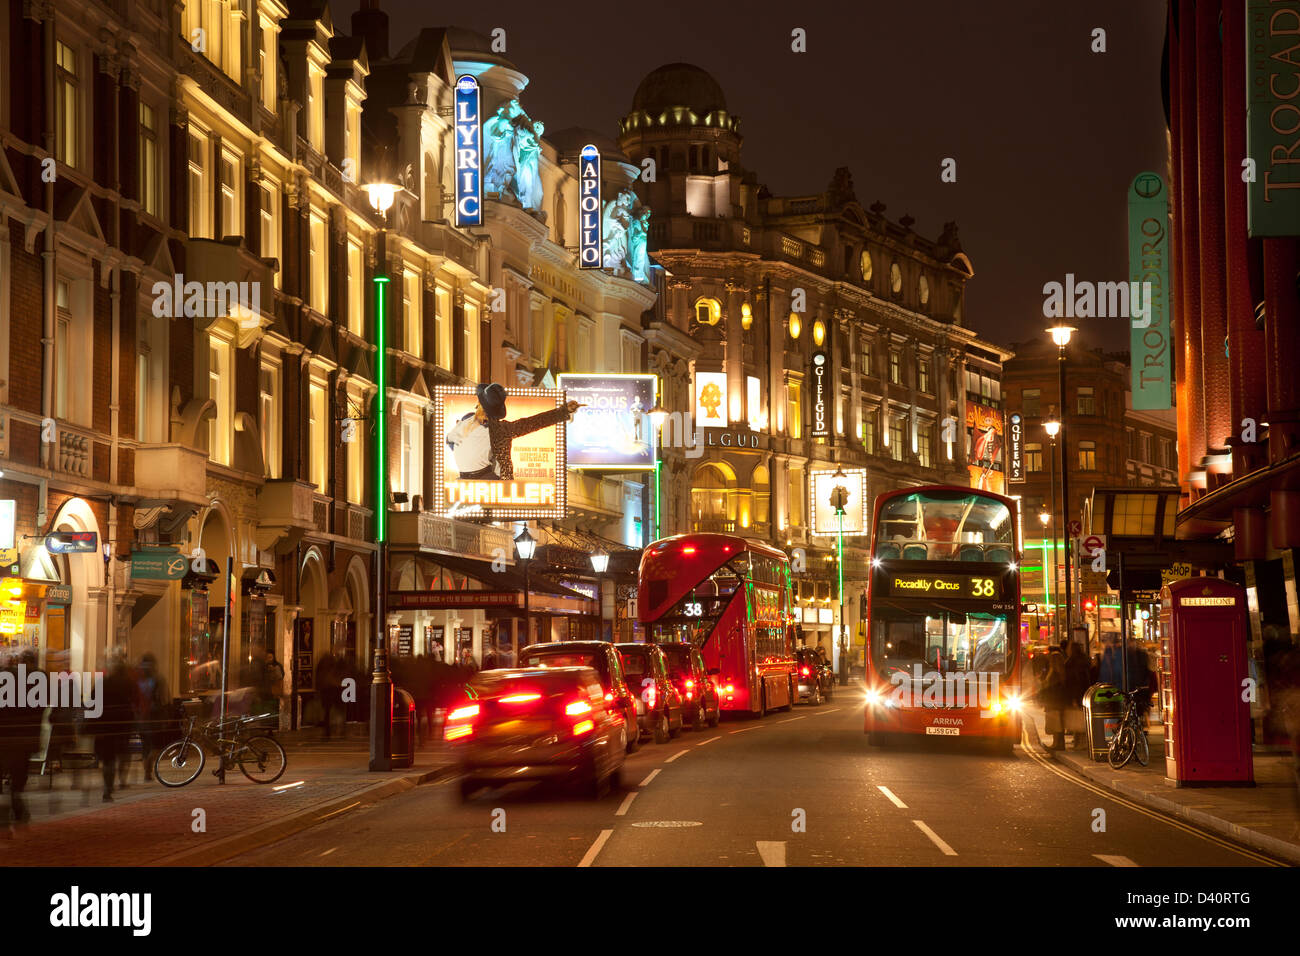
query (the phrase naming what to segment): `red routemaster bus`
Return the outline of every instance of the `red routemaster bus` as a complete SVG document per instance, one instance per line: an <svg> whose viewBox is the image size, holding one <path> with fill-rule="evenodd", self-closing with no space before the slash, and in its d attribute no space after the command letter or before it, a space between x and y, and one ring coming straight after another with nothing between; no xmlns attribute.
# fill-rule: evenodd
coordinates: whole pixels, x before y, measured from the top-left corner
<svg viewBox="0 0 1300 956"><path fill-rule="evenodd" d="M864 727L874 745L892 734L993 738L1008 750L1019 737L1019 523L1014 499L964 487L929 486L901 489L878 496L875 507L868 592L867 702Z"/></svg>
<svg viewBox="0 0 1300 956"><path fill-rule="evenodd" d="M724 534L701 533L674 536L650 544L643 553L638 582L638 617L652 643L688 641L700 648L709 672L715 674L721 710L762 714L775 709L789 710L794 703L796 669L789 560L783 552L758 542Z"/></svg>

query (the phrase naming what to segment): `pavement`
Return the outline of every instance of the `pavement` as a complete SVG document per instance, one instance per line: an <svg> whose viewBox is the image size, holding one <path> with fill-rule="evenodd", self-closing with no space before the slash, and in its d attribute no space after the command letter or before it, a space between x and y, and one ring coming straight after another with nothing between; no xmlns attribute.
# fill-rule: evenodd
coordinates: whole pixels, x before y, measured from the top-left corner
<svg viewBox="0 0 1300 956"><path fill-rule="evenodd" d="M383 772L369 772L368 741L352 727L349 736L326 742L317 730L276 733L289 757L285 774L272 785L254 784L236 770L227 773L226 784L219 784L212 772L218 763L211 756L197 781L175 790L145 780L138 755L128 766L126 788L115 792L113 802L102 802L102 778L99 769L59 772L51 776L32 776L23 795L31 814L30 823L0 833L0 865L29 866L187 866L210 865L240 853L268 845L359 806L367 806L449 774L453 770L449 748L440 742L417 748L412 768ZM7 784L3 803L8 811Z"/></svg>
<svg viewBox="0 0 1300 956"><path fill-rule="evenodd" d="M1025 710L1023 724L1026 748L1074 771L1087 779L1157 811L1179 817L1191 823L1278 858L1300 865L1300 800L1290 753L1256 753L1252 756L1255 786L1176 786L1166 775L1163 728L1154 717L1148 734L1151 757L1146 768L1133 761L1116 771L1105 760L1093 761L1086 749L1070 749L1074 739L1067 737L1067 749L1053 751L1046 748L1045 717L1043 711L1031 706Z"/></svg>

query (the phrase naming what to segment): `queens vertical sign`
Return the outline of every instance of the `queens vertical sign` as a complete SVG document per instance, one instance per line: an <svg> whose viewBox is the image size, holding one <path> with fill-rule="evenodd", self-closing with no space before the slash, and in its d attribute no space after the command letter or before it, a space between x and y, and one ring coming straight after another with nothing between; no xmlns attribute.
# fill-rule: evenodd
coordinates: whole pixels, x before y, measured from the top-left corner
<svg viewBox="0 0 1300 956"><path fill-rule="evenodd" d="M579 165L580 201L580 269L600 268L602 264L602 231L600 153L595 145L588 144L581 149Z"/></svg>
<svg viewBox="0 0 1300 956"><path fill-rule="evenodd" d="M481 194L481 101L479 84L473 75L463 75L457 81L455 89L456 183L456 226L482 225Z"/></svg>

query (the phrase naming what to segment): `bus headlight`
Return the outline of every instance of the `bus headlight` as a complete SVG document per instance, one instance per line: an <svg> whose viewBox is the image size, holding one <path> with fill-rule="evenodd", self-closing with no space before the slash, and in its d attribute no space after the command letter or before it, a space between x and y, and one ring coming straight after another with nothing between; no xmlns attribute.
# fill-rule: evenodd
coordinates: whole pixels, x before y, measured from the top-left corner
<svg viewBox="0 0 1300 956"><path fill-rule="evenodd" d="M865 691L865 701L868 706L877 706L880 702L880 694L873 688L868 687Z"/></svg>
<svg viewBox="0 0 1300 956"><path fill-rule="evenodd" d="M1011 694L1005 700L1005 705L1008 710L1012 712L1019 712L1022 707L1022 703L1021 698L1017 695Z"/></svg>

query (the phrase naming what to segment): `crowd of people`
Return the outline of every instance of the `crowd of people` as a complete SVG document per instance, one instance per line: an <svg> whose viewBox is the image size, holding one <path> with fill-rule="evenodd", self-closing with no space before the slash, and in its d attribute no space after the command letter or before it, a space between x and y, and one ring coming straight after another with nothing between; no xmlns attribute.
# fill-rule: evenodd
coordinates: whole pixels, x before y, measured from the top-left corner
<svg viewBox="0 0 1300 956"><path fill-rule="evenodd" d="M1036 685L1034 696L1045 712L1045 730L1052 735L1051 749L1065 749L1065 735L1071 735L1071 744L1076 750L1088 747L1082 699L1089 687L1099 682L1123 687L1123 652L1115 643L1109 643L1090 660L1081 643L1062 640L1059 646L1050 648L1048 654L1039 654L1032 661L1031 673ZM1135 643L1128 648L1127 686L1138 691L1137 702L1145 720L1157 689L1157 676L1147 653Z"/></svg>

